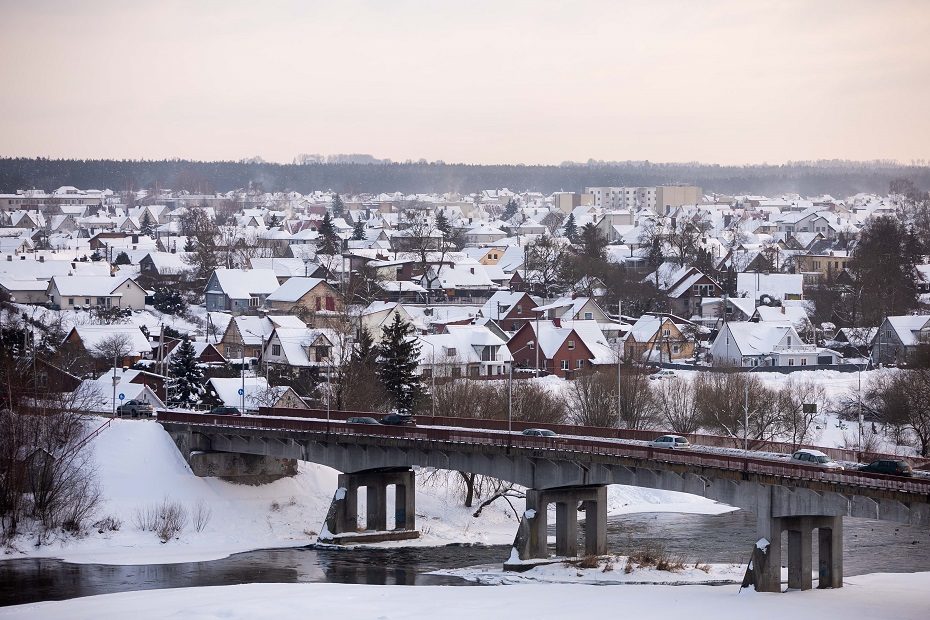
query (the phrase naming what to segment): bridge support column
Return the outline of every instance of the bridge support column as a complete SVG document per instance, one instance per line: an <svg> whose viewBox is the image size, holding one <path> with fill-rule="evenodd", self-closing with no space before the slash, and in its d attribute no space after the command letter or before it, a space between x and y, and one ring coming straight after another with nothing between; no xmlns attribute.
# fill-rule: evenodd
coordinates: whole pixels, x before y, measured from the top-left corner
<svg viewBox="0 0 930 620"><path fill-rule="evenodd" d="M535 560L545 560L549 558L547 542L548 506L554 503L556 507L556 557L577 557L578 549L578 508L580 504L585 513L585 553L591 555L602 555L606 553L606 525L607 499L606 486L587 486L583 487L565 487L553 489L526 489L526 508L514 544L517 557L512 557L503 567L509 570L520 570L531 566L532 562L525 564L520 563Z"/></svg>
<svg viewBox="0 0 930 620"><path fill-rule="evenodd" d="M753 555L753 582L757 591L770 592L780 592L782 560L781 553L781 534L787 530L788 538L787 551L788 589L808 590L812 588L812 545L813 531L817 529L818 545L818 588L842 588L843 573L842 516L809 516L769 517L759 516L757 521L760 540L764 539L770 542L765 550L757 548Z"/></svg>
<svg viewBox="0 0 930 620"><path fill-rule="evenodd" d="M841 515L832 517L820 517L815 519L815 526L818 530L818 588L840 588L843 584L843 524Z"/></svg>
<svg viewBox="0 0 930 620"><path fill-rule="evenodd" d="M419 533L415 528L415 476L412 469L397 470L373 470L339 475L337 488L327 516L324 532L320 534L319 541L341 544L409 539L418 537ZM387 501L386 487L393 484L395 488L395 528L387 531ZM358 490L361 486L366 488L366 527L364 531L358 531Z"/></svg>
<svg viewBox="0 0 930 620"><path fill-rule="evenodd" d="M794 517L785 519L788 533L788 588L795 589L807 590L812 588L812 538L813 530L810 517Z"/></svg>

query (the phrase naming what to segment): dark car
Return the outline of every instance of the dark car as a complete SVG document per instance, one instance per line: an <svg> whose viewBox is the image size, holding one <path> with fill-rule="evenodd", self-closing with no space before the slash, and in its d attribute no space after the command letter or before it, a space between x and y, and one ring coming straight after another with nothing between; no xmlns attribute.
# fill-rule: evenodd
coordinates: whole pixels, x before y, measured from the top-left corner
<svg viewBox="0 0 930 620"><path fill-rule="evenodd" d="M530 428L523 431L522 430L522 434L526 436L556 437L556 433L552 431L547 429L535 428Z"/></svg>
<svg viewBox="0 0 930 620"><path fill-rule="evenodd" d="M154 415L154 409L152 405L141 400L131 399L117 407L116 412L117 416L121 417L125 415L129 415L133 417L137 417L141 415L150 416Z"/></svg>
<svg viewBox="0 0 930 620"><path fill-rule="evenodd" d="M374 418L372 417L351 417L346 420L346 423L351 424L363 424L376 425L380 423Z"/></svg>
<svg viewBox="0 0 930 620"><path fill-rule="evenodd" d="M909 476L913 475L913 470L909 463L903 460L877 460L860 468L859 471L892 475L905 476Z"/></svg>
<svg viewBox="0 0 930 620"><path fill-rule="evenodd" d="M240 416L241 414L238 408L230 406L217 406L211 409L210 414L217 415Z"/></svg>
<svg viewBox="0 0 930 620"><path fill-rule="evenodd" d="M380 424L385 425L395 425L399 426L414 425L416 424L415 420L411 415L397 414L388 414L381 419Z"/></svg>

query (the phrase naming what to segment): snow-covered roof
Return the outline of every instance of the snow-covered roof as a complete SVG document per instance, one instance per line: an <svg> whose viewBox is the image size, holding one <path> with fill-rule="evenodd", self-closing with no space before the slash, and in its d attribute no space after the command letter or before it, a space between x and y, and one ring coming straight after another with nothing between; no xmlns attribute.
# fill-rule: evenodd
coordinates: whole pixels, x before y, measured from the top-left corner
<svg viewBox="0 0 930 620"><path fill-rule="evenodd" d="M557 326L555 321L542 321L538 322L532 321L527 323L534 334L542 353L548 358L553 358L564 342L574 332L591 352L593 356L591 360L592 364L602 364L617 363L617 352L610 347L605 336L598 326L596 321L581 320L560 322Z"/></svg>
<svg viewBox="0 0 930 620"><path fill-rule="evenodd" d="M908 316L888 316L887 320L904 346L913 346L918 344L921 330L930 327L930 315L910 315Z"/></svg>
<svg viewBox="0 0 930 620"><path fill-rule="evenodd" d="M113 292L126 281L127 277L95 276L53 276L51 283L62 296L117 297L123 293Z"/></svg>
<svg viewBox="0 0 930 620"><path fill-rule="evenodd" d="M795 333L791 326L779 323L728 322L727 327L742 356L758 356L770 354L778 343L789 333ZM722 330L719 337L725 337Z"/></svg>
<svg viewBox="0 0 930 620"><path fill-rule="evenodd" d="M120 335L126 335L129 355L141 356L151 354L152 347L148 339L138 326L130 324L113 324L109 325L75 325L69 333L76 332L87 351L95 351L104 341L113 336Z"/></svg>
<svg viewBox="0 0 930 620"><path fill-rule="evenodd" d="M737 292L746 293L749 298L757 300L763 293L777 299L784 299L790 295L801 297L803 290L803 274L784 274L778 273L768 274L753 272L737 273Z"/></svg>
<svg viewBox="0 0 930 620"><path fill-rule="evenodd" d="M274 270L268 269L254 269L250 270L234 269L217 269L213 274L225 294L232 299L247 299L254 295L268 295L275 291L279 286Z"/></svg>
<svg viewBox="0 0 930 620"><path fill-rule="evenodd" d="M267 301L296 302L313 289L325 281L319 278L291 277L271 294L267 297Z"/></svg>

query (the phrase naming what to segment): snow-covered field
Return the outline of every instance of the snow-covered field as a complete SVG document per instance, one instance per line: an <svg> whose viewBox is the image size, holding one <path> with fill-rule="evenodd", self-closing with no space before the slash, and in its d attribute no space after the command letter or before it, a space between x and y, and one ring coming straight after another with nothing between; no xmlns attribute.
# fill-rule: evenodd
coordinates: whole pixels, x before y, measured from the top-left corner
<svg viewBox="0 0 930 620"><path fill-rule="evenodd" d="M199 478L193 475L166 432L152 420L117 420L91 443L103 498L94 520L112 517L121 522L118 532L92 529L83 537L62 536L38 547L33 536L19 536L3 557L56 557L78 563L139 564L209 560L252 549L308 545L315 542L336 487L337 471L318 465L300 462L299 475L259 486L240 485L213 478ZM417 525L421 539L384 545L441 545L451 543L511 544L517 529L517 518L508 504L500 499L476 518L449 486L425 482L418 476L417 503ZM657 511L714 514L733 509L693 495L611 485L608 496L609 514ZM163 544L153 532L140 531L136 524L138 512L165 499L182 504L192 518L177 538ZM192 522L199 505L213 514L204 529L197 533ZM522 500L514 499L514 507L519 515L525 509ZM359 514L364 514L363 495Z"/></svg>
<svg viewBox="0 0 930 620"><path fill-rule="evenodd" d="M738 586L666 586L518 585L497 588L378 586L327 584L261 584L140 591L0 608L0 618L23 620L54 618L60 620L92 618L96 620L123 619L237 619L340 618L344 620L460 620L517 618L638 617L660 620L687 618L782 620L789 618L807 618L857 620L925 620L930 609L930 573L909 574L877 574L846 578L843 589L765 594L744 590L738 593Z"/></svg>

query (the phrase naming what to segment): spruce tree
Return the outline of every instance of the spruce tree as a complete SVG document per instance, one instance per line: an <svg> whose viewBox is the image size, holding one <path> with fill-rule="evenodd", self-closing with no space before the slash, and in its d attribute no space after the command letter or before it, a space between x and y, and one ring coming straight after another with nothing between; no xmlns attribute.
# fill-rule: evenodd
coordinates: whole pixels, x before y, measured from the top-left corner
<svg viewBox="0 0 930 620"><path fill-rule="evenodd" d="M383 338L377 349L379 361L378 372L379 378L393 405L399 412L410 414L424 393L421 375L416 373L419 362L420 347L413 335L414 331L413 327L402 319L399 314L395 312L393 320L383 331Z"/></svg>
<svg viewBox="0 0 930 620"><path fill-rule="evenodd" d="M278 216L275 212L271 217L269 221L268 226L269 229L274 228L278 228L276 227L280 226L280 221Z"/></svg>
<svg viewBox="0 0 930 620"><path fill-rule="evenodd" d="M507 201L503 215L504 219L507 220L511 219L516 214L518 210L518 206L515 200L512 198Z"/></svg>
<svg viewBox="0 0 930 620"><path fill-rule="evenodd" d="M342 245L341 240L337 234L333 225L331 217L328 212L324 214L322 223L319 229L319 233L320 237L317 245L319 254L330 255L340 254Z"/></svg>
<svg viewBox="0 0 930 620"><path fill-rule="evenodd" d="M140 233L147 236L152 237L154 233L155 227L149 212L148 210L143 212L142 217L140 221Z"/></svg>
<svg viewBox="0 0 930 620"><path fill-rule="evenodd" d="M451 236L452 230L451 225L448 219L442 211L439 211L436 216L435 221L435 225L436 229L443 233L444 237L447 239Z"/></svg>
<svg viewBox="0 0 930 620"><path fill-rule="evenodd" d="M338 193L336 194L332 201L332 212L335 217L339 217L343 216L345 209L345 205Z"/></svg>
<svg viewBox="0 0 930 620"><path fill-rule="evenodd" d="M352 240L357 241L362 241L366 239L365 222L360 218L355 221L353 227Z"/></svg>
<svg viewBox="0 0 930 620"><path fill-rule="evenodd" d="M564 225L564 233L571 243L575 243L577 239L577 235L578 231L576 222L573 213L568 215L568 217Z"/></svg>
<svg viewBox="0 0 930 620"><path fill-rule="evenodd" d="M120 251L117 255L114 261L114 265L127 265L131 264L131 260L125 251Z"/></svg>
<svg viewBox="0 0 930 620"><path fill-rule="evenodd" d="M169 404L182 406L198 403L203 389L203 373L197 363L194 347L186 334L181 343L171 357L169 368L172 387L170 393Z"/></svg>

